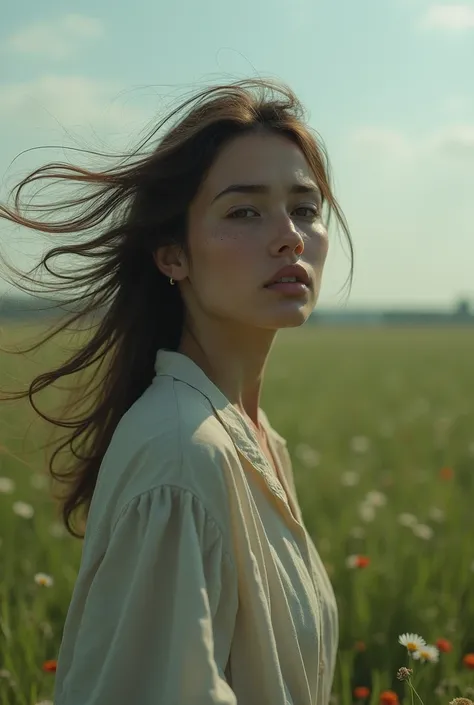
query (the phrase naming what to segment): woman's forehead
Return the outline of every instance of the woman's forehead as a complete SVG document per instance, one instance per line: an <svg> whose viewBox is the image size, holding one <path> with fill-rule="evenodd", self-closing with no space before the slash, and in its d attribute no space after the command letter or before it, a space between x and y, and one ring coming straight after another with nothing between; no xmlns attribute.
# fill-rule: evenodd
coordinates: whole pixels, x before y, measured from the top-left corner
<svg viewBox="0 0 474 705"><path fill-rule="evenodd" d="M217 192L232 184L261 184L278 187L283 182L292 183L296 180L314 178L309 165L299 147L286 138L272 135L250 135L236 138L230 143L224 146L210 169L202 187L202 195L206 198L213 199Z"/></svg>

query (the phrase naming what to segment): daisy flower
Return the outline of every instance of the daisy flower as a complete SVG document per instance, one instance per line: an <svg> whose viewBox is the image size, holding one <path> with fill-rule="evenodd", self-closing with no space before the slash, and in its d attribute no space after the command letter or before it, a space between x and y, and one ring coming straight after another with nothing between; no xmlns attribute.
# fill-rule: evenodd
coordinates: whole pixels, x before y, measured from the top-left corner
<svg viewBox="0 0 474 705"><path fill-rule="evenodd" d="M409 652L413 653L417 652L420 648L425 646L426 644L425 640L420 636L416 634L412 633L406 633L399 636L399 644L406 647Z"/></svg>
<svg viewBox="0 0 474 705"><path fill-rule="evenodd" d="M432 645L422 645L417 651L413 652L413 658L422 662L427 662L436 663L439 659L439 651L437 647Z"/></svg>
<svg viewBox="0 0 474 705"><path fill-rule="evenodd" d="M54 581L52 577L46 574L42 573L37 573L34 577L36 584L41 586L48 587L52 587Z"/></svg>

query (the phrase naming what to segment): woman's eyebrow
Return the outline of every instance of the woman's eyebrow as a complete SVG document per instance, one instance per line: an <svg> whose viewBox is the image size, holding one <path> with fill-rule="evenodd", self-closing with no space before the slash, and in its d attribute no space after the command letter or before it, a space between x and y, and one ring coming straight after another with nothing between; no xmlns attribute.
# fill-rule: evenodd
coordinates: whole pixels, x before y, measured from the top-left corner
<svg viewBox="0 0 474 705"><path fill-rule="evenodd" d="M221 197L230 193L268 193L272 190L268 185L262 184L232 184L216 195L212 202L213 203ZM309 193L315 194L321 198L321 192L318 186L312 182L306 183L295 183L290 186L289 191L291 193L300 193L304 194Z"/></svg>

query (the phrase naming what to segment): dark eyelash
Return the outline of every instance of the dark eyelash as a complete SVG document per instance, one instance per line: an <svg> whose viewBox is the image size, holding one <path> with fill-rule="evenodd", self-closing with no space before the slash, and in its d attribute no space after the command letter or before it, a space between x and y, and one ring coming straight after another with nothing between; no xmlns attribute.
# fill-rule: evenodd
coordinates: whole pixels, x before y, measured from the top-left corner
<svg viewBox="0 0 474 705"><path fill-rule="evenodd" d="M316 208L313 208L309 206L298 206L295 210L301 209L302 208L308 210L312 213L314 217L318 217L320 214L320 209ZM237 213L241 211L251 211L255 210L249 207L241 207L243 208L238 208L233 211L227 215L227 218L231 218Z"/></svg>

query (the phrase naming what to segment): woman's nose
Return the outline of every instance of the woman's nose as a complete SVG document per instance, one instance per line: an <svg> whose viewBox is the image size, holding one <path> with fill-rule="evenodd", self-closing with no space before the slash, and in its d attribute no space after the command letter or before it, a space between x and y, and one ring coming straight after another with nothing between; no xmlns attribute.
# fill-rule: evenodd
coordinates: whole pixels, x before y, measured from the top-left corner
<svg viewBox="0 0 474 705"><path fill-rule="evenodd" d="M302 236L298 229L295 226L292 220L289 216L284 216L278 225L278 232L273 241L278 251L281 251L282 247L288 247L293 250L303 251L304 247L304 241Z"/></svg>

